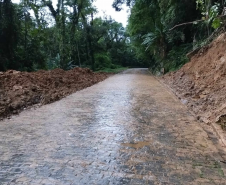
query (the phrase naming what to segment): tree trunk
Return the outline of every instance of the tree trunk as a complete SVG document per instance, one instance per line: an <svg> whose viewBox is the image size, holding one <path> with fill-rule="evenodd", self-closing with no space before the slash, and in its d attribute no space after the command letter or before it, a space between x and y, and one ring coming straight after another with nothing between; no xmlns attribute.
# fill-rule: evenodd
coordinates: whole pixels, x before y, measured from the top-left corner
<svg viewBox="0 0 226 185"><path fill-rule="evenodd" d="M66 61L66 55L65 40L66 33L65 22L65 15L64 4L64 0L61 0L61 25L60 27L61 31L60 31L61 33L60 38L61 36L60 51L60 66L64 69L66 69L67 66Z"/></svg>
<svg viewBox="0 0 226 185"><path fill-rule="evenodd" d="M81 62L79 49L78 44L78 42L76 42L77 50L77 54L79 63L79 67L81 67Z"/></svg>
<svg viewBox="0 0 226 185"><path fill-rule="evenodd" d="M84 21L84 26L86 30L86 37L89 53L88 51L90 58L91 56L91 66L92 70L95 70L95 62L94 53L92 45L92 38L91 31L93 23L93 14L91 14L91 18L92 18L90 25L90 26L87 24L85 16L82 13L83 23Z"/></svg>

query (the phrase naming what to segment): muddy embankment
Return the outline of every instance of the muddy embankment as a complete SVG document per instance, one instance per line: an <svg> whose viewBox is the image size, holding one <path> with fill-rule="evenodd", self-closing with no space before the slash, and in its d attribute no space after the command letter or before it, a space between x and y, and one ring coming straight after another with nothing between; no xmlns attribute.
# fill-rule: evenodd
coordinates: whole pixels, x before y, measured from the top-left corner
<svg viewBox="0 0 226 185"><path fill-rule="evenodd" d="M89 69L75 68L74 69L67 71L61 69L57 69L50 71L46 71L42 70L35 72L22 72L10 70L6 72L0 72L0 119L1 119L12 114L15 114L28 107L36 104L41 105L53 102L58 100L66 96L79 90L83 89L106 79L109 75L105 73L94 73Z"/></svg>
<svg viewBox="0 0 226 185"><path fill-rule="evenodd" d="M162 81L166 84L171 87L175 94L180 98L183 103L187 105L192 112L196 115L198 119L207 123L215 123L216 121L220 124L222 128L226 130L226 64L226 33L222 34L210 44L204 48L201 49L196 55L192 56L190 62L185 65L178 71L169 73L162 77Z"/></svg>

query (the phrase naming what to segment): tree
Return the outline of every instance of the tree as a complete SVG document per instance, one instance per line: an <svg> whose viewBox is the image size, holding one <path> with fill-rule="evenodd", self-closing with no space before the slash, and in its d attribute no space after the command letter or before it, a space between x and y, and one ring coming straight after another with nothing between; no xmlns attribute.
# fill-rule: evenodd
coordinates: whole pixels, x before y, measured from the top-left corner
<svg viewBox="0 0 226 185"><path fill-rule="evenodd" d="M131 13L129 20L128 31L130 35L130 39L132 44L135 49L137 57L145 60L149 60L150 67L155 70L167 65L168 70L170 70L170 65L174 69L180 66L187 61L185 55L192 47L194 41L198 39L201 40L206 38L214 30L210 26L217 28L220 24L220 20L216 18L219 14L220 10L225 2L217 0L215 1L205 0L186 0L182 1L170 0L114 0L113 7L120 12L122 4L126 4L131 7ZM196 24L196 20L202 19L199 10L205 15L204 21L205 25L205 30L202 24ZM185 24L190 23L192 24Z"/></svg>
<svg viewBox="0 0 226 185"><path fill-rule="evenodd" d="M19 21L16 13L16 9L13 5L11 1L12 0L0 0L0 71L2 70L6 70L10 65L14 59L15 55L15 50L17 46L18 42L19 32L18 33L19 27Z"/></svg>

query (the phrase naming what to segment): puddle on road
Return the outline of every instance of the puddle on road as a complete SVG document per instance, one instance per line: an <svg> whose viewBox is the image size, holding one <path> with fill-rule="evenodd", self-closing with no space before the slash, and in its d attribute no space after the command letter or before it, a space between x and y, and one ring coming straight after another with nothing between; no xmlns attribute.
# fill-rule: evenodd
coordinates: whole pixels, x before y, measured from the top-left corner
<svg viewBox="0 0 226 185"><path fill-rule="evenodd" d="M122 143L121 145L128 147L134 148L137 149L144 148L142 147L146 146L150 144L150 140L149 142L145 141L139 141L141 142L131 143Z"/></svg>

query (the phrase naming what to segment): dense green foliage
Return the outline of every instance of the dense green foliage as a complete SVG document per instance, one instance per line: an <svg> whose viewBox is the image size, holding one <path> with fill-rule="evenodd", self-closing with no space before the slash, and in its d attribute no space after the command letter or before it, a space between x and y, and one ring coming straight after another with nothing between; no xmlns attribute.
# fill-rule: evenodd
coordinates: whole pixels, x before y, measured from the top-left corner
<svg viewBox="0 0 226 185"><path fill-rule="evenodd" d="M115 0L113 6L120 11L120 6L124 3L131 7L131 14L129 19L128 32L130 35L131 43L135 51L138 58L149 61L150 68L154 71L159 70L164 67L166 72L172 70L174 70L178 68L188 61L185 54L198 47L200 43L210 36L213 31L223 25L221 17L225 3L225 0L185 0L181 1L173 0Z"/></svg>
<svg viewBox="0 0 226 185"><path fill-rule="evenodd" d="M95 17L96 11L92 4L92 0L58 0L57 7L53 6L52 1L48 0L38 0L34 1L28 0L24 0L19 4L14 4L9 0L0 0L0 71L11 69L31 71L41 69L51 69L59 67L65 69L69 69L76 66L89 67L95 70L101 70L106 68L113 69L123 66L129 66L134 65L137 61L134 56L134 52L130 49L130 45L128 35L122 25L122 24L115 21L110 18L99 18Z"/></svg>
<svg viewBox="0 0 226 185"><path fill-rule="evenodd" d="M98 12L93 5L93 0L59 0L56 7L53 5L51 0L22 0L20 4L14 4L9 0L0 0L0 71L11 69L31 71L42 69L51 69L58 68L69 69L76 66L89 67L97 71L106 69L110 71L121 67L149 67L154 70L160 70L163 66L166 71L174 70L187 62L186 53L198 47L204 43L203 41L222 25L223 19L222 13L224 9L225 0L186 0L182 1L172 0L115 0L113 6L117 11L121 11L121 5L125 3L132 8L127 28L125 28L121 24L109 18L98 18L94 15Z"/></svg>

